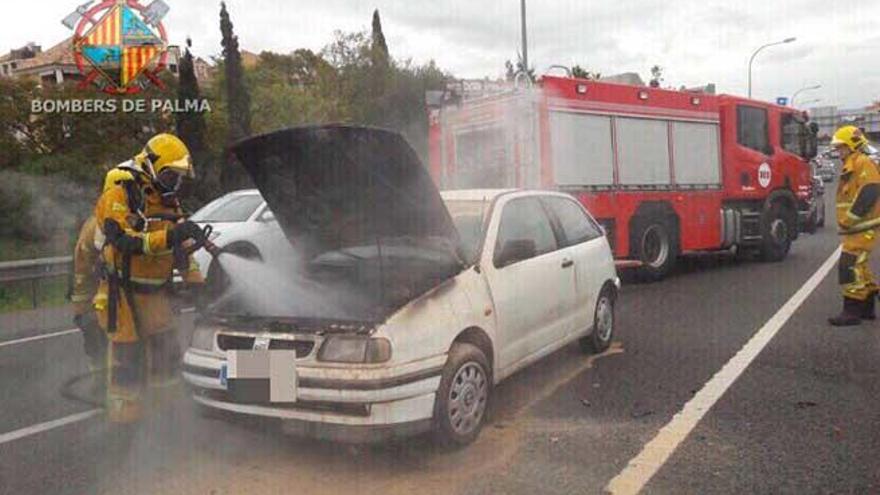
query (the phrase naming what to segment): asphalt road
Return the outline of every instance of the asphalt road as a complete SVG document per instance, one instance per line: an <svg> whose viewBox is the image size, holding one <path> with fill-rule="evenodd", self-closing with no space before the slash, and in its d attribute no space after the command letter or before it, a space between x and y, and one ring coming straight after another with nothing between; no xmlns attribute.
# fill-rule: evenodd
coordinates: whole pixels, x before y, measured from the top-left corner
<svg viewBox="0 0 880 495"><path fill-rule="evenodd" d="M688 260L672 278L655 284L626 284L620 301L616 342L607 354L587 358L572 346L513 376L496 390L490 422L474 446L455 452L439 451L425 438L370 447L352 447L284 436L276 422L232 420L200 417L181 389L158 399L148 419L133 430L110 429L99 412L50 429L43 423L94 410L93 406L60 397L62 383L86 371L78 334L68 334L10 345L0 328L0 493L215 494L253 493L364 494L382 493L541 494L600 493L655 436L809 279L837 248L837 239L831 228L802 237L783 263L743 262L719 255ZM880 493L880 322L851 329L831 329L824 320L840 308L835 269L831 271L664 462L644 488L644 493Z"/></svg>

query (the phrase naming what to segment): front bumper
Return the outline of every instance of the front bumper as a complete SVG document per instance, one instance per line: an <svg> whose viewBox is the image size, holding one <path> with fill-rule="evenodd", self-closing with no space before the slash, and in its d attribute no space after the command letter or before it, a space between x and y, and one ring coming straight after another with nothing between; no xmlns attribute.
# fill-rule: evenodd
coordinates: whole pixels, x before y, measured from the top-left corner
<svg viewBox="0 0 880 495"><path fill-rule="evenodd" d="M190 349L184 356L183 377L193 390L194 400L205 406L233 413L289 420L291 430L312 434L318 437L349 441L359 441L418 433L429 429L433 414L435 394L440 384L440 375L447 356L442 355L393 367L365 367L361 368L321 367L297 363L297 402L288 404L237 402L227 391L220 378L220 370L225 361L225 357Z"/></svg>

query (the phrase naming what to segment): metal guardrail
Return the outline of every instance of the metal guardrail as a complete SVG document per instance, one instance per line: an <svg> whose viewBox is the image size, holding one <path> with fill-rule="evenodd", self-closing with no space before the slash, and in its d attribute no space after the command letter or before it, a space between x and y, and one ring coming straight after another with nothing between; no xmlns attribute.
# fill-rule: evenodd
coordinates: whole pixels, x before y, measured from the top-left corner
<svg viewBox="0 0 880 495"><path fill-rule="evenodd" d="M24 281L31 281L32 307L37 308L38 297L37 292L39 280L47 278L69 275L73 269L73 259L70 255L66 257L61 257L5 262L0 262L0 284Z"/></svg>
<svg viewBox="0 0 880 495"><path fill-rule="evenodd" d="M59 276L70 274L72 270L73 259L69 256L65 257L61 257L6 262L0 262L0 283L34 280Z"/></svg>

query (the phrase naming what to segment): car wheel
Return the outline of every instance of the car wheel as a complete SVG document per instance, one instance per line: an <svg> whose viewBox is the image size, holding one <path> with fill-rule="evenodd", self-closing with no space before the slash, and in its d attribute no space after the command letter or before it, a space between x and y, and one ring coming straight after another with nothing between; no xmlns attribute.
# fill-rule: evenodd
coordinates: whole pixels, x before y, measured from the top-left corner
<svg viewBox="0 0 880 495"><path fill-rule="evenodd" d="M809 234L813 234L816 232L818 225L818 219L819 215L818 209L813 212L807 220L804 226L804 232Z"/></svg>
<svg viewBox="0 0 880 495"><path fill-rule="evenodd" d="M788 208L778 202L771 205L763 214L761 225L762 236L761 247L761 253L763 260L773 262L781 261L785 258L790 249L792 241L792 231L791 214Z"/></svg>
<svg viewBox="0 0 880 495"><path fill-rule="evenodd" d="M492 387L490 369L485 354L476 346L464 343L457 343L452 346L442 376L436 398L434 411L435 435L440 443L448 447L456 447L468 445L476 439L483 425L490 397Z"/></svg>
<svg viewBox="0 0 880 495"><path fill-rule="evenodd" d="M635 232L634 240L636 254L642 265L640 269L641 275L649 280L656 281L663 279L668 275L674 266L678 255L678 233L673 223L664 217L649 217L633 223Z"/></svg>
<svg viewBox="0 0 880 495"><path fill-rule="evenodd" d="M819 205L818 210L818 219L816 223L817 228L824 228L825 226L825 205L823 201L822 204Z"/></svg>
<svg viewBox="0 0 880 495"><path fill-rule="evenodd" d="M615 317L614 310L614 298L609 290L603 289L597 301L594 316L593 330L591 334L580 339L579 343L582 351L589 353L601 353L608 349L614 336Z"/></svg>

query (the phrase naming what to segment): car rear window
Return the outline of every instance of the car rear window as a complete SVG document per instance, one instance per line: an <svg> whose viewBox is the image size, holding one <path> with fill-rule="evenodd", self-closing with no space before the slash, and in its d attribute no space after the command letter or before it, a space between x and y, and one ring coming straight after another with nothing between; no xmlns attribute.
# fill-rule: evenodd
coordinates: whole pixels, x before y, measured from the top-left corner
<svg viewBox="0 0 880 495"><path fill-rule="evenodd" d="M544 199L545 203L557 218L564 235L566 245L570 246L578 244L601 237L602 233L598 226L586 215L581 207L573 200L560 197L549 197Z"/></svg>
<svg viewBox="0 0 880 495"><path fill-rule="evenodd" d="M234 222L245 222L264 201L260 195L241 195L225 196L210 203L195 213L190 219L196 222L211 222L215 223Z"/></svg>

